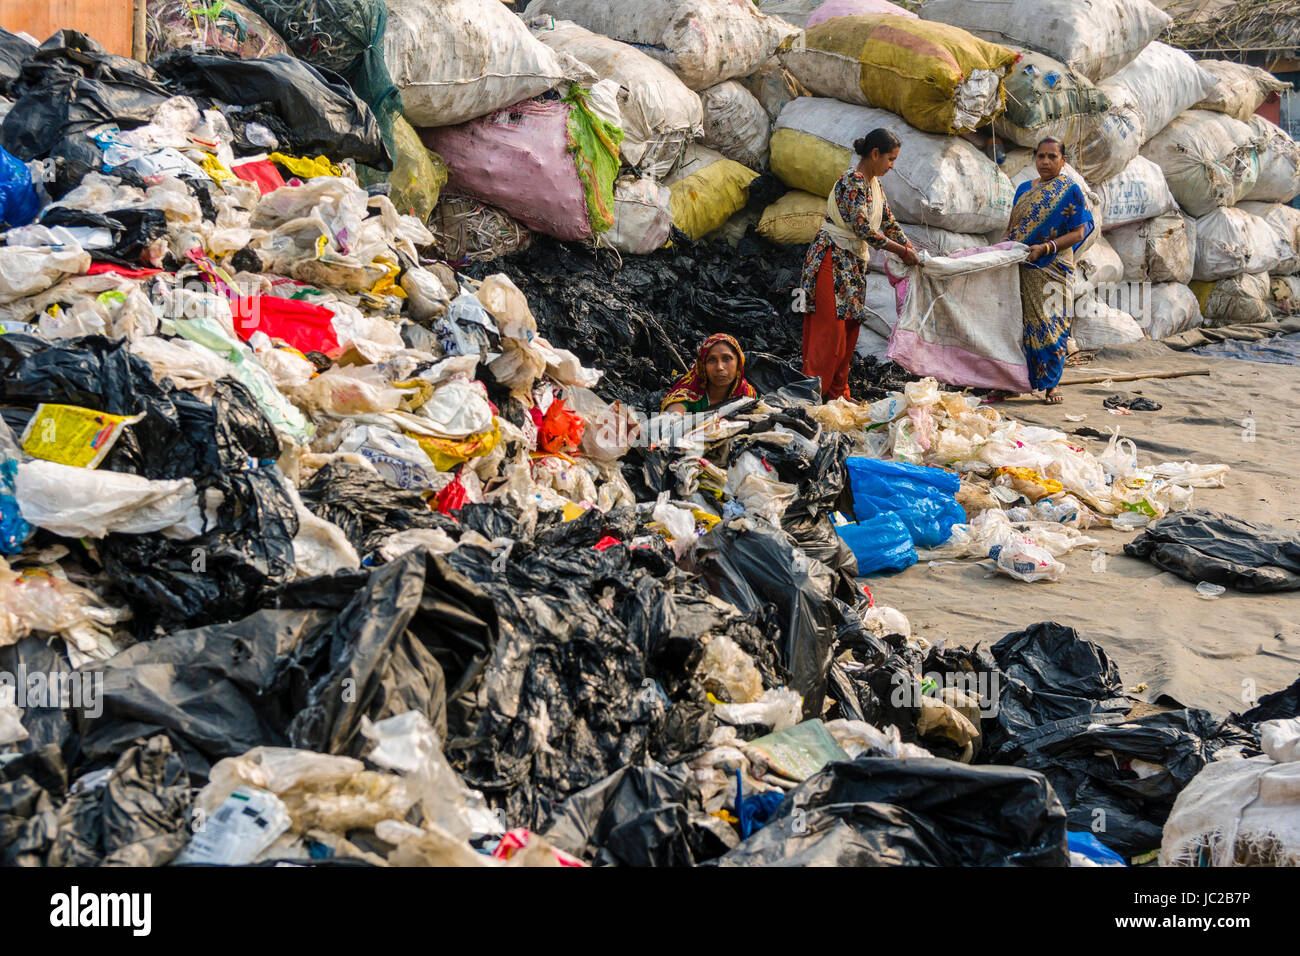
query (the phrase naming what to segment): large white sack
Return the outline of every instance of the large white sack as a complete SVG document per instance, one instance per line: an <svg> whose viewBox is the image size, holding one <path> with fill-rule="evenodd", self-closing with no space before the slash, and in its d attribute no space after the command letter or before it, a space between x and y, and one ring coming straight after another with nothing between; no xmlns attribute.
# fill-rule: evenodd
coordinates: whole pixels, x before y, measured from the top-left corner
<svg viewBox="0 0 1300 956"><path fill-rule="evenodd" d="M1213 283L1202 309L1206 328L1268 321L1270 317L1271 283L1267 273L1250 273L1226 277Z"/></svg>
<svg viewBox="0 0 1300 956"><path fill-rule="evenodd" d="M1254 187L1260 171L1257 138L1249 126L1223 113L1200 110L1190 110L1177 117L1160 133L1143 146L1141 155L1157 164L1165 175L1169 188L1181 206L1193 216L1206 215L1217 207L1234 205Z"/></svg>
<svg viewBox="0 0 1300 956"><path fill-rule="evenodd" d="M1203 322L1196 296L1185 284L1173 282L1151 284L1146 292L1149 298L1148 307L1134 317L1151 339L1157 340L1169 337L1183 331L1200 326Z"/></svg>
<svg viewBox="0 0 1300 956"><path fill-rule="evenodd" d="M996 42L1027 47L1045 53L1094 81L1114 74L1133 59L1167 26L1172 18L1146 0L930 0L922 6L922 18L949 23Z"/></svg>
<svg viewBox="0 0 1300 956"><path fill-rule="evenodd" d="M699 95L690 89L665 65L635 47L592 32L573 22L546 18L544 22L534 26L534 35L550 49L575 57L603 79L614 80L628 92L620 102L624 139L621 146L623 158L632 166L658 179L663 179L676 163L689 143L703 134L703 109Z"/></svg>
<svg viewBox="0 0 1300 956"><path fill-rule="evenodd" d="M1114 87L1106 93L1110 108L1090 124L1081 124L1078 136L1065 141L1068 156L1090 183L1099 184L1119 174L1138 155L1142 142L1143 121L1133 96L1126 87Z"/></svg>
<svg viewBox="0 0 1300 956"><path fill-rule="evenodd" d="M1185 283L1192 279L1194 249L1189 245L1185 222L1181 215L1172 213L1117 228L1108 232L1107 239L1123 264L1123 279L1130 282Z"/></svg>
<svg viewBox="0 0 1300 956"><path fill-rule="evenodd" d="M1070 328L1070 335L1080 349L1096 349L1108 346L1126 344L1144 339L1143 329L1131 315L1113 307L1100 296L1090 293L1075 296Z"/></svg>
<svg viewBox="0 0 1300 956"><path fill-rule="evenodd" d="M1259 142L1258 157L1259 167L1257 181L1246 190L1242 198L1249 200L1286 203L1300 193L1300 146L1283 130L1263 117L1256 115L1251 118L1249 126Z"/></svg>
<svg viewBox="0 0 1300 956"><path fill-rule="evenodd" d="M1287 275L1300 273L1300 209L1285 204L1248 201L1240 204L1238 208L1263 220L1273 231L1283 249L1279 264L1270 272L1274 274Z"/></svg>
<svg viewBox="0 0 1300 956"><path fill-rule="evenodd" d="M1143 49L1134 60L1098 85L1109 97L1117 87L1125 87L1132 96L1143 121L1142 142L1148 141L1172 121L1177 115L1190 108L1218 84L1217 77L1199 68L1189 54L1163 43L1153 41Z"/></svg>
<svg viewBox="0 0 1300 956"><path fill-rule="evenodd" d="M1288 250L1272 227L1262 219L1240 208L1227 207L1217 209L1208 215L1198 218L1193 278L1199 281L1213 281L1244 273L1264 273L1278 267Z"/></svg>
<svg viewBox="0 0 1300 956"><path fill-rule="evenodd" d="M599 234L599 241L625 253L646 254L666 244L672 224L669 187L651 179L628 176L619 178L614 185L614 224L606 233Z"/></svg>
<svg viewBox="0 0 1300 956"><path fill-rule="evenodd" d="M791 101L781 112L771 139L771 171L793 188L827 197L837 178L858 161L852 150L853 142L875 127L885 127L901 141L900 159L882 182L894 216L901 221L920 223L956 232L986 234L1007 228L1013 192L1009 181L994 162L963 138L919 132L893 113L818 97L801 97Z"/></svg>
<svg viewBox="0 0 1300 956"><path fill-rule="evenodd" d="M792 25L801 29L837 17L861 15L888 14L914 18L916 14L887 0L765 0L758 5L767 14L779 17Z"/></svg>
<svg viewBox="0 0 1300 956"><path fill-rule="evenodd" d="M1102 183L1098 188L1101 198L1101 208L1106 230L1129 223L1140 221L1176 211L1178 207L1161 170L1155 163L1140 156L1133 159L1120 174Z"/></svg>
<svg viewBox="0 0 1300 956"><path fill-rule="evenodd" d="M1076 252L1076 255L1089 249L1101 237L1101 231L1104 226L1100 195L1074 167L1067 162L1063 166L1061 175L1077 184L1083 194L1087 211L1092 214L1095 227ZM1039 173L1032 161L1032 151L1030 155L1031 162L1010 178L1014 193L1021 183L1036 181Z"/></svg>
<svg viewBox="0 0 1300 956"><path fill-rule="evenodd" d="M798 32L784 21L764 14L749 0L640 0L634 3L619 3L608 0L532 0L524 12L525 19L547 14L575 22L592 31L638 47L673 70L692 90L702 90L731 78L747 76L772 56L783 39Z"/></svg>
<svg viewBox="0 0 1300 956"><path fill-rule="evenodd" d="M1258 67L1221 60L1197 60L1198 66L1217 77L1220 81L1194 108L1212 110L1225 113L1243 122L1247 122L1270 94L1288 89L1290 85L1276 78L1265 70Z"/></svg>
<svg viewBox="0 0 1300 956"><path fill-rule="evenodd" d="M768 142L770 135L770 121L762 105L742 84L733 79L704 90L700 95L704 110L704 145L716 150L726 157L755 170L765 170L768 164Z"/></svg>
<svg viewBox="0 0 1300 956"><path fill-rule="evenodd" d="M885 275L874 272L868 272L864 286L863 307L865 314L862 324L863 330L868 329L887 339L892 332L898 318L897 291Z"/></svg>
<svg viewBox="0 0 1300 956"><path fill-rule="evenodd" d="M457 124L545 92L565 77L565 69L556 54L534 38L519 17L497 0L387 0L388 19L384 37L384 56L395 85L401 90L404 115L415 126L443 126Z"/></svg>
<svg viewBox="0 0 1300 956"><path fill-rule="evenodd" d="M931 376L944 383L960 386L997 388L1017 392L1031 391L1023 343L1023 321L1019 284L1019 266L1027 254L1027 246L1010 242L972 251L965 256L940 258L923 257L922 265L908 268L903 300L889 346L888 357L917 376Z"/></svg>
<svg viewBox="0 0 1300 956"><path fill-rule="evenodd" d="M1075 282L1076 294L1104 285L1122 282L1124 269L1123 263L1109 243L1106 236L1098 234L1097 240L1091 247L1075 258Z"/></svg>

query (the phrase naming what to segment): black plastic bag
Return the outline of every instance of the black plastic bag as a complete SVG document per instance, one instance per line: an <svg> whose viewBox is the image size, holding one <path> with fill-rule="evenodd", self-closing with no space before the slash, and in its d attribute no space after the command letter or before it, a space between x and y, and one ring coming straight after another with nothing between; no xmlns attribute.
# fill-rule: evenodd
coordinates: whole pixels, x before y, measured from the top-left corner
<svg viewBox="0 0 1300 956"><path fill-rule="evenodd" d="M759 614L767 604L776 607L775 621L782 644L782 661L791 673L791 687L803 696L805 718L821 715L835 631L830 604L834 588L834 578L824 565L810 560L781 530L762 523L744 532L720 523L701 539L697 559L699 569L711 592L746 613Z"/></svg>
<svg viewBox="0 0 1300 956"><path fill-rule="evenodd" d="M1040 774L1014 767L976 767L945 760L875 758L863 756L854 761L831 763L791 792L768 824L718 861L721 866L1068 866L1065 813L1050 783Z"/></svg>
<svg viewBox="0 0 1300 956"><path fill-rule="evenodd" d="M1066 805L1071 829L1092 831L1114 851L1129 859L1159 847L1164 824L1180 791L1225 747L1241 746L1245 757L1258 752L1258 738L1231 723L1202 710L1189 709L1155 714L1129 721L1121 716L1091 715L1053 724L1054 733L1037 738L1016 765L1044 773Z"/></svg>
<svg viewBox="0 0 1300 956"><path fill-rule="evenodd" d="M397 532L414 528L440 528L454 533L457 526L454 520L430 509L423 495L416 491L390 484L372 470L358 465L332 462L316 472L299 490L303 503L316 516L338 525L362 558L374 557L377 549Z"/></svg>
<svg viewBox="0 0 1300 956"><path fill-rule="evenodd" d="M389 172L393 165L374 114L338 74L284 54L243 60L214 51L172 50L156 58L151 65L172 91L236 106L263 106L281 120L290 137L289 150L308 155L324 154L334 161L346 158Z"/></svg>
<svg viewBox="0 0 1300 956"><path fill-rule="evenodd" d="M688 769L653 766L627 766L569 798L557 809L554 823L543 835L551 844L597 866L618 865L636 867L665 866L689 866L716 856L738 842L735 832L722 821L704 814L700 794Z"/></svg>
<svg viewBox="0 0 1300 956"><path fill-rule="evenodd" d="M22 64L37 48L24 39L4 29L0 29L0 95L10 96L12 84L17 80L21 72Z"/></svg>
<svg viewBox="0 0 1300 956"><path fill-rule="evenodd" d="M41 675L46 687L52 687L56 681L61 685L78 678L63 651L45 638L37 635L29 635L14 644L0 648L0 671L8 675L14 687L26 686L29 675ZM72 733L71 710L60 706L41 707L26 706L21 721L28 734L28 738L12 745L18 752L29 753L51 745L63 750L68 749Z"/></svg>
<svg viewBox="0 0 1300 956"><path fill-rule="evenodd" d="M66 767L58 747L52 743L14 758L0 761L0 864L7 866L41 866L53 843L58 829L57 807L65 798L68 781Z"/></svg>
<svg viewBox="0 0 1300 956"><path fill-rule="evenodd" d="M1267 720L1286 719L1300 716L1300 677L1289 686L1283 690L1262 696L1255 706L1241 715L1240 720L1245 723L1256 724Z"/></svg>
<svg viewBox="0 0 1300 956"><path fill-rule="evenodd" d="M1261 525L1216 512L1194 510L1170 514L1153 522L1137 537L1125 545L1126 555L1146 560L1189 581L1214 583L1246 592L1268 592L1300 589L1300 532L1280 526Z"/></svg>
<svg viewBox="0 0 1300 956"><path fill-rule="evenodd" d="M139 742L121 755L104 785L74 791L58 813L58 829L47 863L52 866L161 866L170 862L188 844L192 794L183 760L173 752L168 737L161 735Z"/></svg>
<svg viewBox="0 0 1300 956"><path fill-rule="evenodd" d="M112 262L129 268L150 264L142 259L142 254L158 239L167 235L167 224L164 212L158 209L117 209L98 214L70 207L51 207L40 215L39 224L47 226L104 228L111 232L113 243L111 247L94 250L94 258L98 261Z"/></svg>
<svg viewBox="0 0 1300 956"><path fill-rule="evenodd" d="M1126 697L1118 669L1100 646L1080 638L1075 630L1049 621L1007 635L993 646L991 652L1002 672L998 680L1001 686L996 717L985 721L985 753L991 761L1010 762L1033 746L1035 737L1052 732L1059 722L1100 714L1126 713L1133 703Z"/></svg>
<svg viewBox="0 0 1300 956"><path fill-rule="evenodd" d="M171 96L148 67L132 59L107 53L95 40L73 30L59 30L23 61L19 78L10 85L10 94L16 101L0 127L0 145L23 161L49 156L65 138L75 138L104 124L115 124L126 130L151 121L158 107Z"/></svg>

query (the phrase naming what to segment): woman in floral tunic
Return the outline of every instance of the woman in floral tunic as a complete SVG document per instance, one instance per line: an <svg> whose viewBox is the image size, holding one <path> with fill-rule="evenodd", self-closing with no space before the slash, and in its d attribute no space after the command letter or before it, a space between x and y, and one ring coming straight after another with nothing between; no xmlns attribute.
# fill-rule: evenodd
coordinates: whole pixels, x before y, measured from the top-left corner
<svg viewBox="0 0 1300 956"><path fill-rule="evenodd" d="M899 139L887 130L878 127L853 145L860 161L837 181L828 200L826 216L806 255L801 281L804 303L803 374L820 377L823 399L850 398L848 384L849 368L864 313L865 283L870 248L892 252L910 266L918 262L916 251L895 220L879 184L879 177L892 169L901 149Z"/></svg>

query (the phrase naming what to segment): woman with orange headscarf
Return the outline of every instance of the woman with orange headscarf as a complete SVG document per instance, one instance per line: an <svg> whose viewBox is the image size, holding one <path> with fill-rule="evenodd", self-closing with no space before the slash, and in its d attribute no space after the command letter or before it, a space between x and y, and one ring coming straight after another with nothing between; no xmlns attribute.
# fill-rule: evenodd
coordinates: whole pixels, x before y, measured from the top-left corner
<svg viewBox="0 0 1300 956"><path fill-rule="evenodd" d="M745 356L736 338L723 333L714 333L703 342L694 366L674 384L662 402L661 412L688 413L703 412L732 398L757 396L757 391L744 378Z"/></svg>

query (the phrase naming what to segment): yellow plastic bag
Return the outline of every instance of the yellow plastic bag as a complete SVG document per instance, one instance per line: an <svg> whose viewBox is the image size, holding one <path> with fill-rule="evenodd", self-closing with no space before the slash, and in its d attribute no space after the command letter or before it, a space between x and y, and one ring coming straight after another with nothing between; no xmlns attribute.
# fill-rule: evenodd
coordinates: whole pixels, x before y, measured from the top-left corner
<svg viewBox="0 0 1300 956"><path fill-rule="evenodd" d="M670 207L674 225L691 239L696 240L721 227L733 215L747 204L749 196L749 184L758 174L754 171L707 148L695 147L693 158L664 180L670 189Z"/></svg>
<svg viewBox="0 0 1300 956"><path fill-rule="evenodd" d="M442 189L446 184L449 174L448 166L439 155L426 147L408 121L399 116L395 119L393 127L393 170L389 173L358 165L357 170L359 183L368 186L387 181L391 187L389 198L399 213L411 215L427 223L437 204Z"/></svg>
<svg viewBox="0 0 1300 956"><path fill-rule="evenodd" d="M812 242L825 217L826 199L800 190L791 190L765 209L756 228L757 233L772 242L787 244L807 244Z"/></svg>
<svg viewBox="0 0 1300 956"><path fill-rule="evenodd" d="M1015 467L1003 466L996 471L998 476L1007 476L1010 487L1033 503L1044 497L1061 492L1063 488L1061 482L1044 476L1032 469L1025 467Z"/></svg>
<svg viewBox="0 0 1300 956"><path fill-rule="evenodd" d="M459 440L443 439L406 432L406 436L416 441L434 463L436 470L447 471L473 458L485 455L492 451L500 441L501 435L499 426L494 418L492 429Z"/></svg>
<svg viewBox="0 0 1300 956"><path fill-rule="evenodd" d="M286 168L295 176L301 179L307 179L322 176L341 176L342 172L339 166L332 163L323 155L319 155L314 158L302 157L295 157L278 152L272 152L267 156L270 161Z"/></svg>
<svg viewBox="0 0 1300 956"><path fill-rule="evenodd" d="M1004 110L1005 101L1003 79L1019 55L1010 49L985 41L958 27L928 20L880 14L833 18L785 41L781 56L782 64L816 95L889 110L923 131L946 134L974 131Z"/></svg>
<svg viewBox="0 0 1300 956"><path fill-rule="evenodd" d="M33 457L75 467L95 468L101 463L118 438L123 427L144 419L144 413L131 416L114 415L78 406L43 403L37 406L22 435L21 442L24 451Z"/></svg>

